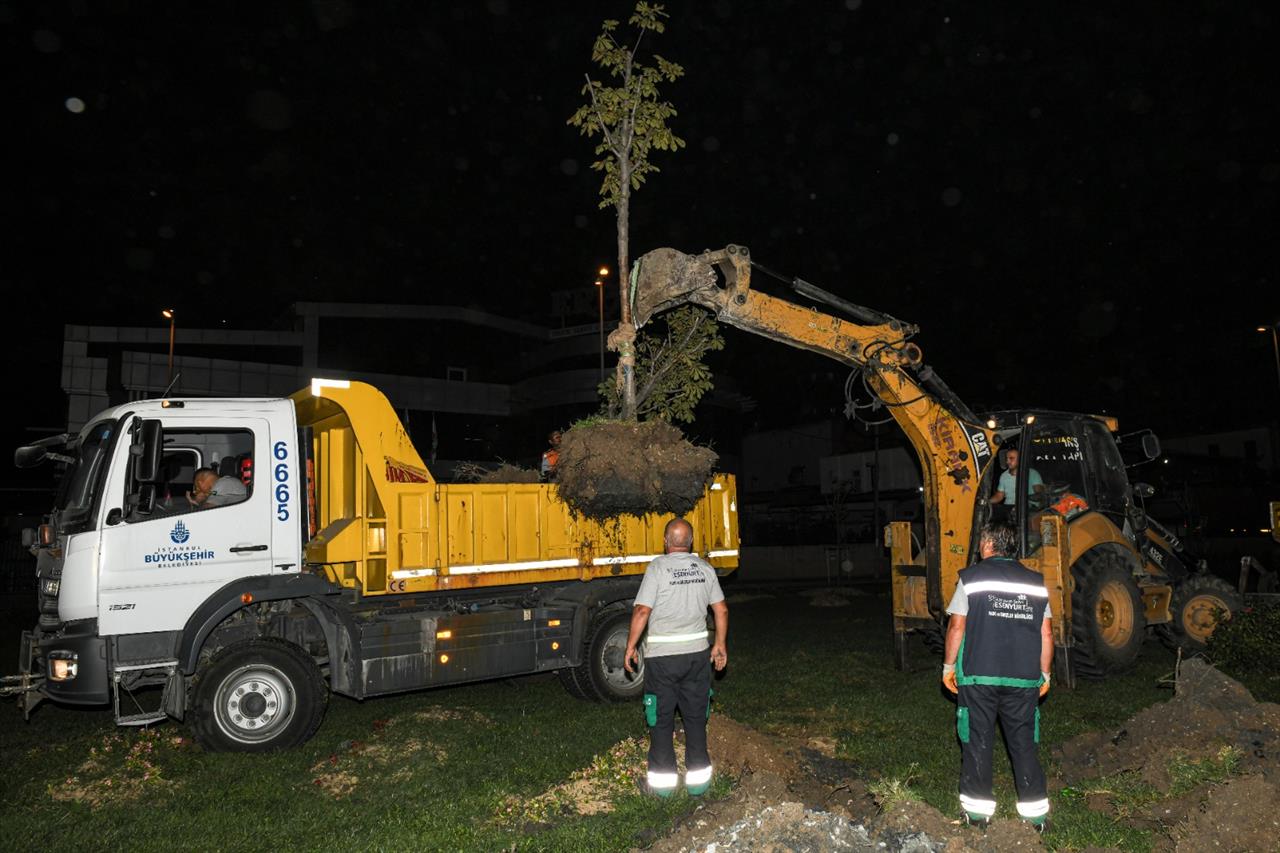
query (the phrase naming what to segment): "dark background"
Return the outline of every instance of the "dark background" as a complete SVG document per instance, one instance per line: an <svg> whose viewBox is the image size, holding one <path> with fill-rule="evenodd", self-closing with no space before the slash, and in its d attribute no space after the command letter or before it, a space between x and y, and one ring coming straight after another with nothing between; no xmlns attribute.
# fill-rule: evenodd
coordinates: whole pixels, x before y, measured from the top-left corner
<svg viewBox="0 0 1280 853"><path fill-rule="evenodd" d="M746 243L759 261L920 325L925 357L975 409L1028 405L1118 414L1123 426L1178 434L1274 422L1280 393L1271 340L1254 327L1280 320L1276 231L1280 165L1277 137L1276 8L1268 4L1127 2L1112 10L1069 4L714 1L669 4L669 30L650 43L688 75L663 91L680 112L671 124L689 147L654 158L662 170L634 197L632 256L664 244L691 251ZM552 290L591 285L597 265L615 263L612 213L599 206L591 143L569 126L602 17L627 18L631 3L441 2L176 4L89 1L0 3L0 47L8 96L5 281L9 432L66 422L58 373L62 323L165 326L159 309L173 304L187 325L259 328L290 323L288 305L297 300L477 305L497 314L543 321ZM824 407L839 411L844 372L830 362L730 331L715 368L761 402L748 426L782 425ZM412 350L412 336L384 346Z"/></svg>

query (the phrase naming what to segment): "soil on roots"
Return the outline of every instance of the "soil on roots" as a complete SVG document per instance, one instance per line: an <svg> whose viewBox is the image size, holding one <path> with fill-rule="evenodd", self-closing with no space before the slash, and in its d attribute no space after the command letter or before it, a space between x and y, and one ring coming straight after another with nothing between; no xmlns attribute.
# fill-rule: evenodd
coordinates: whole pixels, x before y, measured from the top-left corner
<svg viewBox="0 0 1280 853"><path fill-rule="evenodd" d="M717 456L713 451L688 443L678 428L661 421L641 422L601 422L572 428L563 434L555 477L560 498L574 511L586 517L601 520L623 515L641 516L648 513L684 515L701 499Z"/></svg>

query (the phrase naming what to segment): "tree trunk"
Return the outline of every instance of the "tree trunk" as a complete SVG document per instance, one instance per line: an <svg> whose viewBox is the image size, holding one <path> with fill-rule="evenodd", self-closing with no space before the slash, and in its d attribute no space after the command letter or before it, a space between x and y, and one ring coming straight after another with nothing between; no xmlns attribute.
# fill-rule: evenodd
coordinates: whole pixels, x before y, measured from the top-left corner
<svg viewBox="0 0 1280 853"><path fill-rule="evenodd" d="M620 291L620 322L618 375L622 391L622 419L634 420L636 415L635 361L634 330L630 300L629 227L630 172L629 156L623 156L619 165L620 190L617 217L618 280Z"/></svg>

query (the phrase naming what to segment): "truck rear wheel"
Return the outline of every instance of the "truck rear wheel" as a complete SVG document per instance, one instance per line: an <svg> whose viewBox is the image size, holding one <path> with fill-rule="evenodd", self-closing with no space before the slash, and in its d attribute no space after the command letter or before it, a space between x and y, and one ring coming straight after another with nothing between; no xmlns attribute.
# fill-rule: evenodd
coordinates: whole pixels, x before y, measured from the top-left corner
<svg viewBox="0 0 1280 853"><path fill-rule="evenodd" d="M1144 640L1146 621L1140 593L1124 554L1103 546L1085 553L1072 568L1075 583L1072 599L1073 662L1077 673L1084 678L1099 679L1109 674L1123 671L1134 664Z"/></svg>
<svg viewBox="0 0 1280 853"><path fill-rule="evenodd" d="M638 699L643 693L643 662L631 673L626 672L623 659L629 632L631 613L630 609L612 608L596 614L589 625L582 664L575 668L560 670L560 680L571 695L592 701L613 702L624 702Z"/></svg>
<svg viewBox="0 0 1280 853"><path fill-rule="evenodd" d="M603 702L625 702L639 699L643 693L644 662L642 657L638 666L633 667L633 672L628 673L623 663L630 627L631 612L628 610L602 614L588 644L588 673L592 685Z"/></svg>
<svg viewBox="0 0 1280 853"><path fill-rule="evenodd" d="M325 713L328 695L321 673L310 656L298 647L277 639L263 639L236 644L219 652L197 678L194 692L192 722L193 736L207 749L213 751L264 752L295 747L305 742L315 733Z"/></svg>
<svg viewBox="0 0 1280 853"><path fill-rule="evenodd" d="M1169 633L1173 642L1187 653L1199 653L1205 651L1210 636L1222 620L1241 610L1243 606L1243 599L1237 590L1224 580L1212 575L1198 574L1186 578L1175 588L1171 608L1172 620L1169 625Z"/></svg>

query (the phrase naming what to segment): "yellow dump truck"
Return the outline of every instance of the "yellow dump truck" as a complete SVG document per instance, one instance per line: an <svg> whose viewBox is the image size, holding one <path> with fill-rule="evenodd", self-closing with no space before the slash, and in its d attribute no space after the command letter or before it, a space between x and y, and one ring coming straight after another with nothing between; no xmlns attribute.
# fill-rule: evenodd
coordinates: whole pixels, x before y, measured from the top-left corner
<svg viewBox="0 0 1280 853"><path fill-rule="evenodd" d="M665 516L623 517L600 523L574 516L549 484L440 484L430 474L384 395L359 382L317 380L288 399L170 399L133 402L102 412L81 431L18 449L19 466L51 460L64 466L56 505L46 523L26 537L38 560L40 623L22 636L21 674L6 679L28 712L44 698L80 705L114 703L119 725L142 725L170 716L190 720L197 739L212 749L261 751L297 745L315 733L331 691L358 699L434 686L554 670L575 696L604 701L628 700L642 693L642 681L622 668L630 607L646 564L661 551ZM734 478L720 474L688 516L695 529L694 549L725 575L738 565L738 524ZM132 696L146 686L163 686L159 708L140 710ZM192 492L193 475L206 467L219 476L211 486Z"/></svg>

